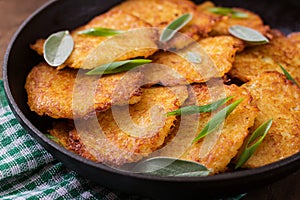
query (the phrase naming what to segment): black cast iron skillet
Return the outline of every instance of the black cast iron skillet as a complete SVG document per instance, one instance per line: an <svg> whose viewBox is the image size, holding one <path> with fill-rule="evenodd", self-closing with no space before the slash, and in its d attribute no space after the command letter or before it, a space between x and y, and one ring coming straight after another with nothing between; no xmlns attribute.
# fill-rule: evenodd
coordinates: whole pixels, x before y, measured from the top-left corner
<svg viewBox="0 0 300 200"><path fill-rule="evenodd" d="M201 199L205 197L231 195L246 192L271 182L293 172L300 168L300 153L278 162L259 168L228 173L207 177L183 177L179 178L169 177L157 177L138 174L132 174L118 171L109 167L87 160L64 149L44 136L44 134L51 124L49 118L41 117L30 111L27 105L27 99L24 87L25 79L31 68L42 60L39 56L29 48L29 44L33 42L38 38L44 38L54 32L61 30L71 30L87 22L93 17L107 10L121 1L119 0L57 0L48 3L38 10L28 19L23 24L19 29L13 38L7 50L3 68L3 75L5 90L9 100L10 105L16 117L28 132L52 154L67 167L92 180L104 186L129 193L142 195L150 197L168 199L190 198L195 197ZM300 11L300 3L296 0L280 0L275 2L271 1L255 0L248 1L244 0L235 1L231 0L215 0L216 5L243 7L256 12L263 17L266 23L286 33L294 31L300 31L300 22L297 21ZM203 2L200 0L197 3Z"/></svg>

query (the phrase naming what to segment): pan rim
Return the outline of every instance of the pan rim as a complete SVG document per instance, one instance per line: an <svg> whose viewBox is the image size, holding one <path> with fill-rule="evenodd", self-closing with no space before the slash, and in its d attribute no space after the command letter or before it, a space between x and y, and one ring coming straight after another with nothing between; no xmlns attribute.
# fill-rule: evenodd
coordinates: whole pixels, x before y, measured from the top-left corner
<svg viewBox="0 0 300 200"><path fill-rule="evenodd" d="M9 83L8 70L8 64L10 57L10 53L13 46L18 37L29 22L35 18L39 14L50 6L59 0L51 0L46 3L36 10L22 23L14 34L7 48L4 56L3 69L3 80L5 93L6 93L9 105L13 113L22 126L27 130L30 130L30 134L38 137L44 142L50 145L52 148L70 158L90 166L99 170L103 170L107 172L116 174L118 175L141 179L145 179L155 181L178 182L209 182L226 181L230 181L236 179L245 179L251 176L264 174L265 173L269 173L294 164L299 163L300 159L300 152L286 158L270 164L257 168L238 171L222 173L217 175L202 177L163 177L151 175L144 174L140 174L125 172L107 166L100 163L96 163L80 156L72 152L67 150L59 145L48 138L39 130L28 119L18 106L11 92ZM44 146L38 140L37 142Z"/></svg>

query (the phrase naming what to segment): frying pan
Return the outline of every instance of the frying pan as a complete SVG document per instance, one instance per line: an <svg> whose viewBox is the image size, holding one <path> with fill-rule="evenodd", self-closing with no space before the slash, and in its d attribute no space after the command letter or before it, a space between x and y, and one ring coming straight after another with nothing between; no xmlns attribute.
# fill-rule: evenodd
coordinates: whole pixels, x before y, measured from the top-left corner
<svg viewBox="0 0 300 200"><path fill-rule="evenodd" d="M85 23L98 14L106 11L113 6L119 3L121 0L112 0L108 1L102 0L58 0L51 1L39 9L23 23L14 36L7 50L3 68L3 77L5 89L11 109L24 128L47 150L67 167L77 172L83 176L104 186L117 190L149 197L167 199L176 199L197 197L199 198L224 196L246 192L279 179L299 169L300 165L300 153L272 164L259 168L226 173L214 176L204 177L161 177L123 172L98 163L93 162L72 153L47 138L44 134L51 124L51 120L46 117L40 117L30 111L27 105L27 99L24 87L26 77L33 66L40 62L42 58L29 48L29 44L39 38L44 38L54 32L67 29L71 30ZM218 5L227 6L242 7L253 11L259 14L264 20L268 24L286 33L300 30L300 21L297 21L300 10L300 3L296 0L280 0L275 3L269 1L257 0L246 1L220 0L213 1ZM200 0L195 3L203 2Z"/></svg>

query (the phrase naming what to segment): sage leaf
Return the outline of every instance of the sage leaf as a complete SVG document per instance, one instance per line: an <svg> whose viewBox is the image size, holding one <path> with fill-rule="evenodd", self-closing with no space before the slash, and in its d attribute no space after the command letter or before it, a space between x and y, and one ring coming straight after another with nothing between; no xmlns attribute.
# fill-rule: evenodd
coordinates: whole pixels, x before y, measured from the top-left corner
<svg viewBox="0 0 300 200"><path fill-rule="evenodd" d="M193 141L193 143L198 141L202 138L209 134L219 127L221 124L230 113L244 100L242 99L240 99L229 105L223 109L221 110L216 114L215 114L205 127L202 130Z"/></svg>
<svg viewBox="0 0 300 200"><path fill-rule="evenodd" d="M145 59L132 59L134 60L130 60L120 61L114 62L101 65L90 71L85 74L88 75L98 75L102 74L104 75L109 74L113 74L128 71L134 68L144 64L151 63L152 61L153 60Z"/></svg>
<svg viewBox="0 0 300 200"><path fill-rule="evenodd" d="M54 136L49 134L45 134L49 139L53 141L62 146L64 146L62 144L58 138Z"/></svg>
<svg viewBox="0 0 300 200"><path fill-rule="evenodd" d="M74 47L74 42L72 37L69 32L70 31L60 31L49 36L46 40L44 44L44 58L49 65L55 67L59 66L65 62L72 52Z"/></svg>
<svg viewBox="0 0 300 200"><path fill-rule="evenodd" d="M283 66L279 64L280 67L283 72L287 78L287 79L291 81L300 88L299 84L296 82L296 81L289 73Z"/></svg>
<svg viewBox="0 0 300 200"><path fill-rule="evenodd" d="M113 36L124 32L125 31L111 29L107 28L103 28L99 27L97 28L91 28L86 30L80 31L76 34L84 35L97 36Z"/></svg>
<svg viewBox="0 0 300 200"><path fill-rule="evenodd" d="M188 115L199 113L211 112L217 109L221 106L225 104L228 101L233 98L231 95L230 97L224 98L220 100L213 102L213 103L201 106L195 106L195 105L183 107L181 108L167 113L167 116L171 116L173 115L177 116Z"/></svg>
<svg viewBox="0 0 300 200"><path fill-rule="evenodd" d="M233 18L248 18L248 14L244 12L239 11L231 8L223 7L212 7L214 8L210 8L207 10L215 14L226 16L231 16Z"/></svg>
<svg viewBox="0 0 300 200"><path fill-rule="evenodd" d="M234 25L229 28L229 33L238 38L254 45L265 44L269 42L269 40L263 35L259 32L251 28L250 28L243 26L238 25Z"/></svg>
<svg viewBox="0 0 300 200"><path fill-rule="evenodd" d="M170 40L176 33L176 32L182 28L188 23L190 22L193 16L192 14L188 13L179 17L173 21L165 28L160 36L160 41L162 42L166 42Z"/></svg>
<svg viewBox="0 0 300 200"><path fill-rule="evenodd" d="M237 162L235 168L236 169L242 166L253 154L257 148L261 143L264 139L269 130L272 125L272 119L270 119L257 128L253 133L250 138L247 142L242 152L239 157ZM250 147L249 144L252 144ZM253 144L251 143L256 142Z"/></svg>
<svg viewBox="0 0 300 200"><path fill-rule="evenodd" d="M198 53L188 52L187 55L187 60L193 63L200 64L202 62L202 58L201 57Z"/></svg>
<svg viewBox="0 0 300 200"><path fill-rule="evenodd" d="M210 171L204 166L196 162L188 161L175 158L165 157L154 157L138 163L138 164L134 166L133 171L138 173L142 173L155 175L162 176L205 176L209 175Z"/></svg>

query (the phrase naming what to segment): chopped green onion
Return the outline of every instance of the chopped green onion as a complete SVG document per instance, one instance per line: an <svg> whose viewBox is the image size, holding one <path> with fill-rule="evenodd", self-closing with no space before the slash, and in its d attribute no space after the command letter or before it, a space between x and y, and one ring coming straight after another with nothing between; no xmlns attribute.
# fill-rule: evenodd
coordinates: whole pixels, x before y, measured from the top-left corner
<svg viewBox="0 0 300 200"><path fill-rule="evenodd" d="M253 154L257 148L261 143L265 137L269 130L272 124L273 119L270 119L255 130L248 141L247 142L243 150L243 151L239 157L237 162L235 168L236 169L242 166ZM249 144L250 144L257 140L258 137L260 137L259 140L252 145L250 147Z"/></svg>
<svg viewBox="0 0 300 200"><path fill-rule="evenodd" d="M174 116L189 115L198 113L202 113L209 112L213 111L217 109L221 106L223 105L228 101L234 97L231 96L217 101L210 104L205 105L201 106L197 106L193 105L194 106L189 106L183 107L174 111L168 112L167 115L168 116L176 115Z"/></svg>
<svg viewBox="0 0 300 200"><path fill-rule="evenodd" d="M288 80L292 81L292 82L300 88L300 87L299 85L296 81L289 73L283 66L279 64L280 67L284 73Z"/></svg>
<svg viewBox="0 0 300 200"><path fill-rule="evenodd" d="M239 11L231 8L223 7L212 7L214 8L209 8L208 10L213 13L225 16L230 16L234 18L248 18L248 14L244 12Z"/></svg>
<svg viewBox="0 0 300 200"><path fill-rule="evenodd" d="M212 118L193 141L193 143L197 142L198 141L202 138L209 134L219 127L221 124L230 113L244 100L242 99L240 99L229 105L220 111L212 117Z"/></svg>
<svg viewBox="0 0 300 200"><path fill-rule="evenodd" d="M84 35L99 36L113 36L124 32L125 31L111 29L107 28L91 28L86 30L80 31L76 34Z"/></svg>
<svg viewBox="0 0 300 200"><path fill-rule="evenodd" d="M48 134L45 134L49 139L53 141L62 146L63 146L63 145L60 140L56 137L52 135Z"/></svg>
<svg viewBox="0 0 300 200"><path fill-rule="evenodd" d="M152 61L153 60L145 59L135 59L131 60L119 61L101 65L90 71L85 74L88 75L97 75L102 74L104 75L109 74L113 74L128 71L141 65L151 63Z"/></svg>

